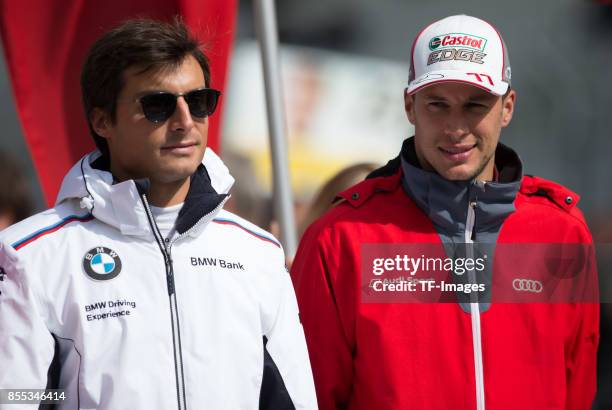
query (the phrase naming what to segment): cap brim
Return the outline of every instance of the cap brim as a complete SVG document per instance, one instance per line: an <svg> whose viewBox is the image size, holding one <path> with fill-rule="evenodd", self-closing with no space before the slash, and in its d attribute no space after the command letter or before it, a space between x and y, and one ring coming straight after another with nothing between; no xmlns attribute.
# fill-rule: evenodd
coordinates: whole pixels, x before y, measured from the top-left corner
<svg viewBox="0 0 612 410"><path fill-rule="evenodd" d="M410 83L407 89L408 95L413 94L426 87L436 84L447 82L456 82L468 84L485 90L497 96L503 96L507 91L509 86L507 82L492 78L486 74L468 73L452 70L454 71L440 71L430 72L416 79Z"/></svg>

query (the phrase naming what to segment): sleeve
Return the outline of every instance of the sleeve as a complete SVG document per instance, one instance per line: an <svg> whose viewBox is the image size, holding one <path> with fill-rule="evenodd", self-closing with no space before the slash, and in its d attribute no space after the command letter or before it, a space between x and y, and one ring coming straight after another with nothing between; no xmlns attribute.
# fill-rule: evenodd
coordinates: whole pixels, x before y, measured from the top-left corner
<svg viewBox="0 0 612 410"><path fill-rule="evenodd" d="M342 251L325 240L316 225L307 230L299 246L292 268L292 275L307 341L317 394L319 406L322 410L342 409L348 406L352 388L353 374L353 338L350 323L352 304L348 295L335 292L343 286L334 285L340 269L338 265L343 257L336 255ZM326 250L336 257L328 257Z"/></svg>
<svg viewBox="0 0 612 410"><path fill-rule="evenodd" d="M600 335L599 327L600 313L597 263L595 257L594 247L589 233L587 231L588 239L584 245L586 256L583 260L585 265L582 269L582 275L586 278L582 286L583 290L579 302L574 305L576 309L576 323L569 347L566 353L566 381L567 391L566 410L590 410L596 393L597 353Z"/></svg>
<svg viewBox="0 0 612 410"><path fill-rule="evenodd" d="M566 378L567 392L566 409L571 410L590 409L595 395L596 389L597 352L599 339L599 321L600 305L592 303L577 304L577 310L580 317L576 335L573 346L568 356L566 364Z"/></svg>
<svg viewBox="0 0 612 410"><path fill-rule="evenodd" d="M303 328L300 322L298 307L290 276L284 267L284 256L278 261L280 278L277 283L278 287L278 302L275 316L271 328L265 331L264 340L264 370L260 398L259 408L274 410L297 409L317 409L315 389Z"/></svg>
<svg viewBox="0 0 612 410"><path fill-rule="evenodd" d="M45 389L47 382L47 373L54 354L54 341L41 315L34 291L31 287L15 252L10 246L0 243L0 319L0 385L2 389ZM19 409L38 408L38 405L15 405L1 404L0 409L19 408Z"/></svg>

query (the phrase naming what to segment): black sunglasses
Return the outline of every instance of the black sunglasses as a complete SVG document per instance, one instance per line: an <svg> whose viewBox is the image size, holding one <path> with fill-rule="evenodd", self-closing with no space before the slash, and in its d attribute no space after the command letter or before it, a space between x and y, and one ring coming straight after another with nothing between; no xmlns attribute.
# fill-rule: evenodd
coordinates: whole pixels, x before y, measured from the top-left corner
<svg viewBox="0 0 612 410"><path fill-rule="evenodd" d="M204 118L213 114L216 108L219 97L222 93L218 90L207 88L200 88L184 93L174 94L167 92L156 92L142 96L138 100L140 103L145 117L150 121L154 123L161 123L166 121L172 116L176 109L178 97L183 96L188 106L192 116L198 118Z"/></svg>

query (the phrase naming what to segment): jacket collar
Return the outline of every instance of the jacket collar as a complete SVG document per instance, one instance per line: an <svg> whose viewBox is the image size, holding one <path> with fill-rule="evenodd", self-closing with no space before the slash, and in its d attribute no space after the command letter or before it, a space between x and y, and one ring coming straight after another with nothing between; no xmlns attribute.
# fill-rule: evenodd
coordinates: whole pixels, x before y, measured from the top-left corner
<svg viewBox="0 0 612 410"><path fill-rule="evenodd" d="M476 214L474 230L478 232L497 232L505 219L515 210L514 201L521 185L522 171L522 164L517 154L510 148L502 144L498 144L495 157L495 165L498 172L498 180L494 182L460 181L451 181L447 180L436 173L423 170L418 163L414 146L414 139L410 138L404 142L400 156L400 160L402 171L402 185L405 191L430 218L439 230L446 232L450 236L460 236L465 230L469 202L476 202Z"/></svg>
<svg viewBox="0 0 612 410"><path fill-rule="evenodd" d="M148 180L129 180L119 183L113 183L113 176L99 160L101 155L98 150L83 157L68 173L64 179L55 205L70 200L78 200L81 208L90 212L99 220L120 230L122 234L136 236L150 236L152 233L149 225L145 208L140 196L140 191L147 191ZM207 148L202 163L192 177L189 191L183 207L180 212L177 222L177 232L183 233L189 230L205 216L211 214L210 220L219 211L234 181L227 168L220 159L211 149ZM196 229L193 233L198 234L200 229Z"/></svg>

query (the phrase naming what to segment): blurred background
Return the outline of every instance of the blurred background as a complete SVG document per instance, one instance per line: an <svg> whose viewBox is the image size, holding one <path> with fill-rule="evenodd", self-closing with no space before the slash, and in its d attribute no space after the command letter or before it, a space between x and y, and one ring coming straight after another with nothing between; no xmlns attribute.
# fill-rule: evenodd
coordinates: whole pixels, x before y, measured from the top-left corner
<svg viewBox="0 0 612 410"><path fill-rule="evenodd" d="M610 117L612 113L612 5L607 0L529 0L497 1L475 0L426 2L411 0L280 0L276 2L280 41L284 93L287 113L289 157L297 223L307 220L307 210L313 197L325 182L343 168L362 162L383 164L398 153L403 139L411 136L412 129L403 112L403 90L407 83L409 54L412 40L424 25L445 16L464 13L483 18L497 26L508 47L513 73L513 87L518 94L515 116L510 126L502 132L502 142L516 149L524 161L525 172L556 181L581 194L580 205L593 232L595 241L605 247L612 243L612 137ZM274 231L271 201L271 173L260 55L255 36L252 2L240 0L228 81L224 94L221 140L222 155L237 180L231 206L240 215ZM41 210L45 205L16 113L4 58L0 56L0 120L2 127L0 150L23 174L30 210ZM600 351L599 391L595 409L612 409L612 304L602 304L602 335ZM608 266L600 265L602 288L610 287ZM2 170L2 190L11 190L8 184L17 178Z"/></svg>

